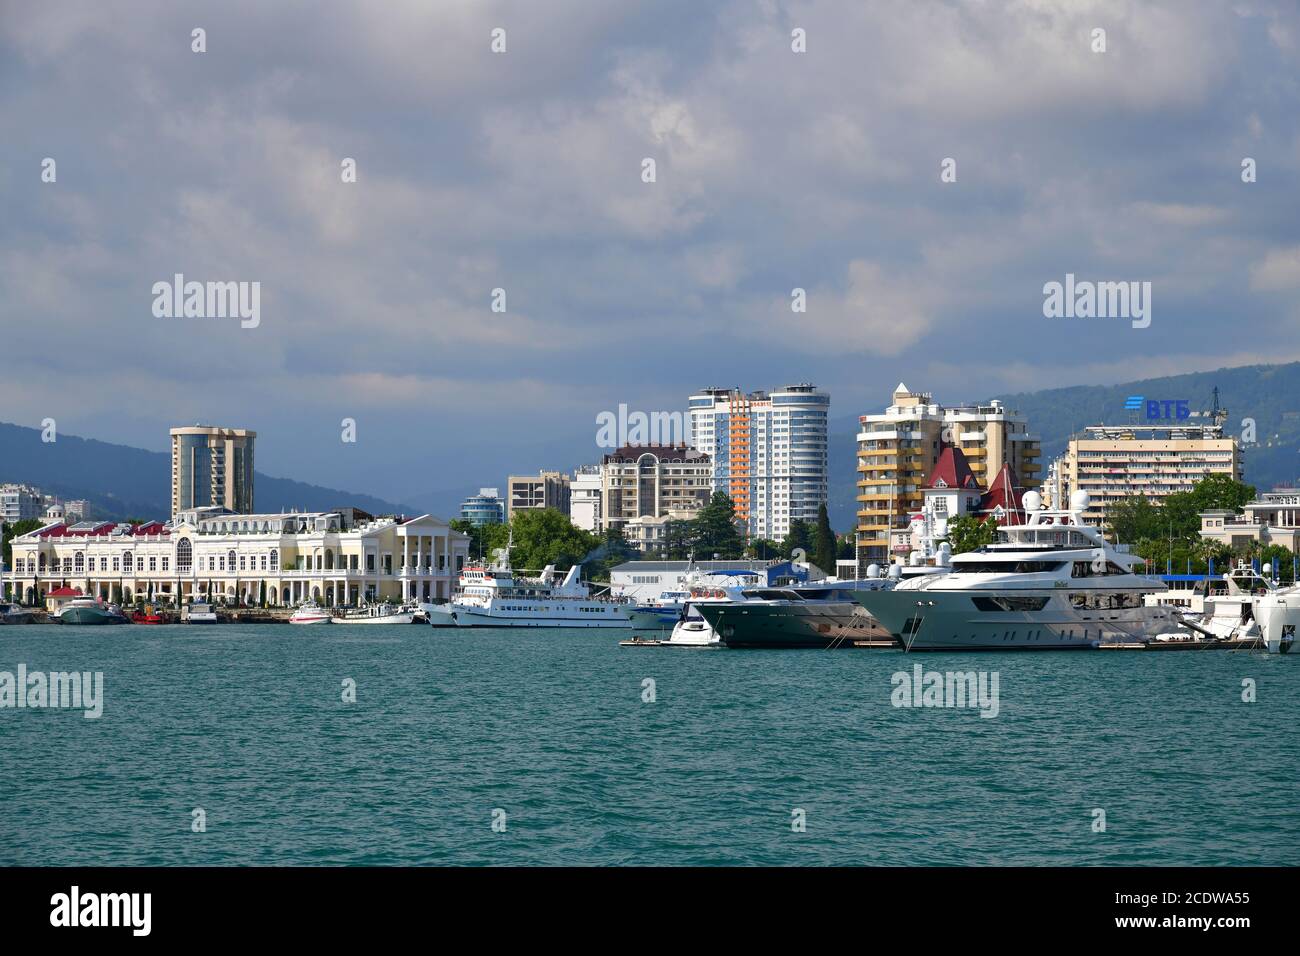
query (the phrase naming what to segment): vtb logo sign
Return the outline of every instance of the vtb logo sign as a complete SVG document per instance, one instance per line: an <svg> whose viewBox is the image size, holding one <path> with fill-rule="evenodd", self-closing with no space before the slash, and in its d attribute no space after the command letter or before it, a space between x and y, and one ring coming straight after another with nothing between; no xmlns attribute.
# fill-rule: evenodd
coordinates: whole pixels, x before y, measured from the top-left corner
<svg viewBox="0 0 1300 956"><path fill-rule="evenodd" d="M1141 411L1145 408L1145 416L1148 420L1165 419L1172 419L1183 420L1191 417L1190 405L1188 400L1149 400L1142 396L1129 396L1125 402L1125 409L1131 411Z"/></svg>

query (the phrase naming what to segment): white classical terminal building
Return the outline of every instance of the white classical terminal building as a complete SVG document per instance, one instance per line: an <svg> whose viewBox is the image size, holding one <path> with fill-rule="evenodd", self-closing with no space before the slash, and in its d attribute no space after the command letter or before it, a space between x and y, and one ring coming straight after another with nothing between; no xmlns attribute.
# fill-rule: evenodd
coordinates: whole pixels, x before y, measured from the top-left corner
<svg viewBox="0 0 1300 956"><path fill-rule="evenodd" d="M375 517L350 507L330 512L289 512L277 514L238 514L223 508L211 507L182 511L170 521L135 525L88 521L69 525L59 520L12 540L13 566L4 579L6 593L28 605L55 588L69 587L91 596L130 601L137 597L182 604L195 600L248 604L295 605L310 598L328 606L349 606L379 600L433 600L449 597L468 554L468 537L450 529L446 520L429 515L414 517Z"/></svg>

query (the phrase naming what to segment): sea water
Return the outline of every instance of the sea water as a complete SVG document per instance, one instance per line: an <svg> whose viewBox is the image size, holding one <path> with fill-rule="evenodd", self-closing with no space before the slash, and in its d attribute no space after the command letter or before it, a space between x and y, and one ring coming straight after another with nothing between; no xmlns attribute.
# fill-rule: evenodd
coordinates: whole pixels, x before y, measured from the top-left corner
<svg viewBox="0 0 1300 956"><path fill-rule="evenodd" d="M0 865L276 865L287 864L451 865L672 864L881 865L988 864L1227 865L1300 863L1299 741L1300 654L1278 657L1227 651L915 654L892 650L780 651L618 647L621 630L438 630L420 626L222 626L0 627L0 670L103 672L102 716L58 708L0 708ZM902 707L891 701L895 678L920 662L927 670L996 673L999 701L993 720L974 707Z"/></svg>

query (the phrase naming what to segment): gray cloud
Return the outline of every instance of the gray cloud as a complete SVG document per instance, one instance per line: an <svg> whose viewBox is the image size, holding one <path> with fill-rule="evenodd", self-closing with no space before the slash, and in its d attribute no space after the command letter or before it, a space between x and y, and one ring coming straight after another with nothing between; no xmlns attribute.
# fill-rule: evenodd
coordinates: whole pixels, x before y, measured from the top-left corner
<svg viewBox="0 0 1300 956"><path fill-rule="evenodd" d="M397 497L452 484L501 483L505 469L571 465L596 454L581 438L603 407L679 408L689 390L709 382L764 387L807 378L830 387L839 415L879 408L896 380L967 396L1226 364L1217 333L1232 319L1235 356L1300 354L1300 331L1289 294L1300 283L1298 17L1292 5L1107 2L637 3L144 4L123 8L58 1L6 7L0 19L0 201L0 322L7 362L0 418L30 424L52 414L64 431L161 448L168 423L201 419L247 425L274 437L258 450L263 467ZM1151 329L1042 318L1042 285L1072 272L1084 278L1151 280L1156 298ZM264 320L256 331L220 320L154 319L149 287L178 271L191 278L261 280ZM383 473L337 444L337 420L352 413L362 422L360 452L383 459ZM555 459L542 462L516 438L550 435ZM790 289L809 290L809 313L789 313ZM508 53L490 53L489 30L507 28ZM44 156L58 160L58 184L38 181ZM192 27L207 29L208 53L190 52ZM342 158L357 159L358 183L339 181ZM507 289L508 313L488 310L494 287ZM807 30L808 53L789 51L793 27ZM1240 161L1255 158L1260 181L1241 183ZM939 182L942 158L957 160L957 183ZM657 183L640 181L642 158L657 160ZM1090 51L1093 28L1107 30L1107 53Z"/></svg>

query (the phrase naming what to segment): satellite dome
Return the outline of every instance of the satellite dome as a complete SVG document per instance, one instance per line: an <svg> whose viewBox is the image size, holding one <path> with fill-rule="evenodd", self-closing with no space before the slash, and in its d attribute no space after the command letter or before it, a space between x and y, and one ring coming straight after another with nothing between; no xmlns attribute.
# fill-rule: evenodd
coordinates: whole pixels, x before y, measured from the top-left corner
<svg viewBox="0 0 1300 956"><path fill-rule="evenodd" d="M1090 497L1087 491L1080 490L1072 493L1071 498L1071 511L1080 512L1087 510L1090 504Z"/></svg>
<svg viewBox="0 0 1300 956"><path fill-rule="evenodd" d="M1041 495L1035 491L1028 491L1022 497L1022 505L1025 511L1030 512L1034 512L1040 510L1042 506L1042 502Z"/></svg>
<svg viewBox="0 0 1300 956"><path fill-rule="evenodd" d="M880 568L878 564L873 563L867 566L866 572L867 577L872 579L880 577Z"/></svg>

